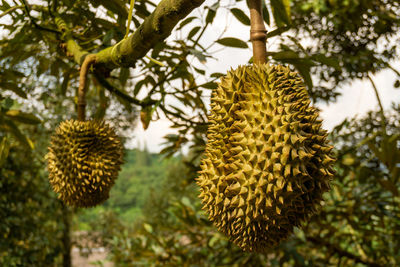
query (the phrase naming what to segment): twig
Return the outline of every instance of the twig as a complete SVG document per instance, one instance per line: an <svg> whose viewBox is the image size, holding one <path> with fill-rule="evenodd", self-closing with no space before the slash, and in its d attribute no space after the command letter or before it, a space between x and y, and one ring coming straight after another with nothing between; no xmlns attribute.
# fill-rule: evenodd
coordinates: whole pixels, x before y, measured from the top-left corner
<svg viewBox="0 0 400 267"><path fill-rule="evenodd" d="M126 33L124 37L125 40L127 38L129 34L130 26L132 19L132 15L135 2L135 0L131 0L130 3L130 7L128 15L128 20L127 24Z"/></svg>
<svg viewBox="0 0 400 267"><path fill-rule="evenodd" d="M149 106L154 104L158 102L157 101L152 99L144 100L142 101L132 97L122 92L117 88L116 88L112 85L103 77L101 73L95 72L95 76L97 81L107 90L112 93L124 99L133 104L143 107Z"/></svg>
<svg viewBox="0 0 400 267"><path fill-rule="evenodd" d="M400 72L397 70L392 66L388 63L386 63L386 66L390 69L398 75L396 76L399 76L400 78Z"/></svg>
<svg viewBox="0 0 400 267"><path fill-rule="evenodd" d="M17 9L21 8L25 8L24 7L23 5L19 5L21 6L16 6L12 7L5 11L1 14L0 13L0 18L6 15L11 13Z"/></svg>
<svg viewBox="0 0 400 267"><path fill-rule="evenodd" d="M25 0L22 0L23 4L24 2L24 7L25 11L31 22L37 29L46 31L51 32L56 34L60 34L62 33L57 30L56 30L49 28L44 27L36 23L35 19L30 15L30 11L28 7L28 5Z"/></svg>
<svg viewBox="0 0 400 267"><path fill-rule="evenodd" d="M382 121L382 127L384 132L386 132L387 125L386 122L386 118L384 112L384 110L379 93L375 83L374 82L370 75L367 75L367 77L371 83L371 84L373 88L380 108L381 119Z"/></svg>

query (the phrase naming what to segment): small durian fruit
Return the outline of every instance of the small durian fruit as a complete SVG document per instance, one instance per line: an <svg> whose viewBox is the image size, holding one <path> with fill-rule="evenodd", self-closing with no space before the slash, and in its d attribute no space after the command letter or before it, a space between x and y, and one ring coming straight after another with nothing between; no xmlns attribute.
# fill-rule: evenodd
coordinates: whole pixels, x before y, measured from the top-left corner
<svg viewBox="0 0 400 267"><path fill-rule="evenodd" d="M331 154L332 147L328 144L326 131L321 128L322 121L318 119L319 111L310 105L310 101L304 84L298 74L286 67L265 64L252 66L242 66L230 71L221 81L217 89L213 92L211 100L211 114L209 118L208 142L205 151L205 156L202 160L200 175L197 180L204 209L208 212L210 220L235 243L245 251L263 252L277 245L293 232L293 228L297 227L313 213L320 204L323 193L330 189L329 183L334 173L332 166L334 160Z"/></svg>
<svg viewBox="0 0 400 267"><path fill-rule="evenodd" d="M78 207L91 207L99 204L108 199L110 190L116 179L122 163L123 153L123 146L112 128L107 124L103 122L94 120L88 121L83 121L69 120L60 123L51 139L51 145L47 154L49 177L50 182L55 192L59 194L58 197L64 201L67 205Z"/></svg>

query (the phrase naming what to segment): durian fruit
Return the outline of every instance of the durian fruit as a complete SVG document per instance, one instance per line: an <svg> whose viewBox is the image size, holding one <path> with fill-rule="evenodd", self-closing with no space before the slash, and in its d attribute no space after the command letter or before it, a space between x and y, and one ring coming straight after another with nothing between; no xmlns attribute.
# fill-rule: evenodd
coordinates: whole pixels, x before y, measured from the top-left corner
<svg viewBox="0 0 400 267"><path fill-rule="evenodd" d="M65 203L71 206L82 207L90 207L101 203L109 197L109 192L117 177L122 163L123 153L123 147L112 128L104 122L92 120L88 121L83 121L69 120L60 123L51 139L51 145L47 154L49 175L50 182L54 190Z"/></svg>
<svg viewBox="0 0 400 267"><path fill-rule="evenodd" d="M314 212L322 199L322 194L329 189L329 182L333 176L331 147L326 140L327 132L321 128L321 122L318 118L319 111L311 105L305 86L298 74L286 67L263 64L252 66L241 66L229 72L221 81L217 89L213 92L211 100L211 114L209 118L208 142L206 146L205 155L201 162L201 171L197 180L204 209L208 212L210 220L235 243L245 251L263 252L277 245L293 232L293 228L298 226Z"/></svg>

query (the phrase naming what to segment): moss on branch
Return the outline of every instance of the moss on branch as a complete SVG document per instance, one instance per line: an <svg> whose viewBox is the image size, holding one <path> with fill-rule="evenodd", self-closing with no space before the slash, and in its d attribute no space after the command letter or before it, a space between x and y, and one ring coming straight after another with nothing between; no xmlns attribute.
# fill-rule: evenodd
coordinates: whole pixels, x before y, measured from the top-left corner
<svg viewBox="0 0 400 267"><path fill-rule="evenodd" d="M118 67L134 67L137 60L145 56L149 50L153 48L156 44L165 40L171 33L173 29L179 21L186 17L192 10L200 6L205 0L162 0L151 15L147 17L140 27L126 39L111 47L100 51L97 55L97 63L106 65L110 69Z"/></svg>
<svg viewBox="0 0 400 267"><path fill-rule="evenodd" d="M96 64L100 64L110 69L121 67L134 67L137 60L145 56L149 50L153 48L157 43L162 42L170 35L177 23L188 15L194 9L200 6L206 0L162 0L150 16L147 17L139 28L132 34L128 38L123 40L115 45L99 51L96 55ZM73 38L62 19L59 17L55 19L59 30L65 32L64 36L67 46L67 51L73 55L75 62L81 65L89 52L82 49L79 45Z"/></svg>

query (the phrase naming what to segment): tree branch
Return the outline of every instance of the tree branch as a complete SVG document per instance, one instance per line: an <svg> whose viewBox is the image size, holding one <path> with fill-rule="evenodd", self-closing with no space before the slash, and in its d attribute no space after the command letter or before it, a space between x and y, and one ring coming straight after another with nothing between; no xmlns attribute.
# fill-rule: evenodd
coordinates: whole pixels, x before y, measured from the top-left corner
<svg viewBox="0 0 400 267"><path fill-rule="evenodd" d="M156 44L165 40L171 33L173 29L179 21L186 17L191 11L201 5L206 0L162 0L151 15L147 17L137 30L126 39L113 46L103 50L97 54L98 60L98 64L104 64L106 67L111 69L119 67L134 67L137 60L145 56L149 50L153 48Z"/></svg>
<svg viewBox="0 0 400 267"><path fill-rule="evenodd" d="M133 67L138 59L144 57L149 50L153 48L156 44L165 40L171 33L173 29L179 21L186 17L191 11L202 4L206 0L162 0L151 15L147 17L138 29L132 34L125 39L113 46L105 49L95 54L95 65L101 65L109 69L120 67ZM73 38L72 34L64 21L60 17L56 17L55 19L58 30L64 33L64 39L66 42L66 48L68 52L74 56L74 60L80 65L84 64L85 59L90 53L84 50ZM108 90L118 95L122 93L111 85L100 75L95 75L99 82ZM129 96L128 101L141 106L147 106L153 104L151 99L148 101L141 101ZM127 98L126 93L122 97Z"/></svg>
<svg viewBox="0 0 400 267"><path fill-rule="evenodd" d="M96 64L100 64L110 69L121 67L134 67L137 60L145 56L149 50L153 48L156 44L165 40L171 33L173 29L179 21L186 17L189 13L202 4L206 0L162 0L150 16L148 16L136 31L125 39L115 45L98 52L96 55L97 57ZM71 33L68 34L69 30L65 28L67 26L60 17L56 17L56 22L57 26L60 31L66 32L65 37L68 52L74 55L74 60L80 65L83 63L84 59L89 53L81 48L72 37Z"/></svg>

